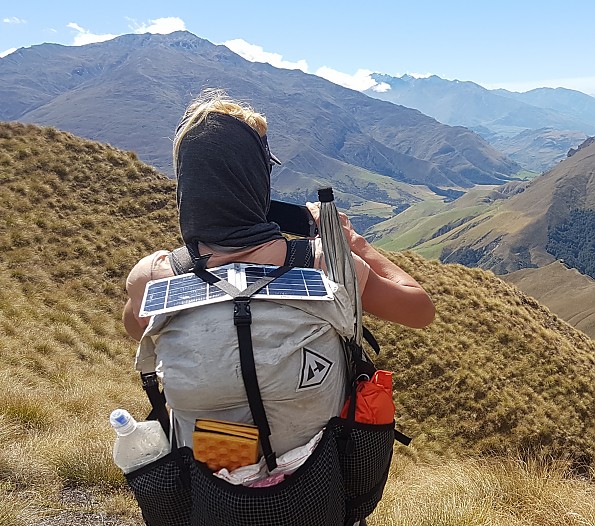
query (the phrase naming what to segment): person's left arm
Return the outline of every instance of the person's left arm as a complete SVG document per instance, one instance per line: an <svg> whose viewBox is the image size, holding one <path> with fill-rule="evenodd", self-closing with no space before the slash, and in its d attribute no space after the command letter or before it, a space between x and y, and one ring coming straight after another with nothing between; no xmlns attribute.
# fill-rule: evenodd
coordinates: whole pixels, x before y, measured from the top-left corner
<svg viewBox="0 0 595 526"><path fill-rule="evenodd" d="M126 331L131 337L137 341L140 341L148 323L149 318L137 318L134 313L133 306L131 299L128 299L123 310L122 320Z"/></svg>

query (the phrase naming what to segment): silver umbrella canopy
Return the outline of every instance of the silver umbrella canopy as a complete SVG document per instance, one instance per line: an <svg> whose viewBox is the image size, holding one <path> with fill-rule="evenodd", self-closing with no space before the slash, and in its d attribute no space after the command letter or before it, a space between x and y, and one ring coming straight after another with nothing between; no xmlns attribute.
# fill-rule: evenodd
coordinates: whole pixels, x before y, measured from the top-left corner
<svg viewBox="0 0 595 526"><path fill-rule="evenodd" d="M335 204L332 188L325 188L318 191L318 195L320 203L320 213L319 226L325 260L329 277L332 281L342 284L346 289L351 300L354 316L354 343L361 348L362 340L362 313L361 298L354 263L349 244L344 233L338 211Z"/></svg>

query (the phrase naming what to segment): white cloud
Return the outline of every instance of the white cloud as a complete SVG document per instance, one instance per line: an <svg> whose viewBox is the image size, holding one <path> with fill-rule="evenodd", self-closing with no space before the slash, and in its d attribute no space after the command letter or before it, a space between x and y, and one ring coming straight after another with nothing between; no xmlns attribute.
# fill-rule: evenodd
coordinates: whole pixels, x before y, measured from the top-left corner
<svg viewBox="0 0 595 526"><path fill-rule="evenodd" d="M12 53L16 51L18 49L16 48L11 48L5 51L1 52L0 53L0 58L3 58Z"/></svg>
<svg viewBox="0 0 595 526"><path fill-rule="evenodd" d="M371 76L374 73L370 70L362 69L357 70L355 74L352 75L340 72L329 67L323 66L316 71L316 75L326 79L334 83L354 90L361 91L372 88L378 84Z"/></svg>
<svg viewBox="0 0 595 526"><path fill-rule="evenodd" d="M26 22L26 20L15 17L7 17L2 19L3 22L9 24L25 24Z"/></svg>
<svg viewBox="0 0 595 526"><path fill-rule="evenodd" d="M260 46L248 43L242 39L235 39L222 43L232 51L249 61L254 62L268 63L278 68L289 69L293 70L298 69L304 72L308 73L308 66L306 61L302 59L296 62L286 61L281 54L268 52Z"/></svg>
<svg viewBox="0 0 595 526"><path fill-rule="evenodd" d="M132 28L135 34L141 34L146 33L159 34L168 34L177 31L185 31L186 29L185 22L178 17L164 17L148 21L150 23L136 24L134 21Z"/></svg>
<svg viewBox="0 0 595 526"><path fill-rule="evenodd" d="M151 33L154 34L168 34L175 31L182 31L187 29L183 20L177 17L165 17L151 20L147 23L139 24L133 21L131 28L135 34ZM72 45L77 46L86 45L86 44L103 42L120 36L120 34L96 34L74 22L71 22L66 26L77 31Z"/></svg>
<svg viewBox="0 0 595 526"><path fill-rule="evenodd" d="M372 87L373 92L383 93L388 91L392 88L389 84L382 82Z"/></svg>
<svg viewBox="0 0 595 526"><path fill-rule="evenodd" d="M102 42L113 39L119 35L107 34L96 34L92 33L88 30L83 28L79 25L73 22L67 23L67 27L73 29L79 33L75 37L72 45L76 46L80 46L93 43L97 43Z"/></svg>

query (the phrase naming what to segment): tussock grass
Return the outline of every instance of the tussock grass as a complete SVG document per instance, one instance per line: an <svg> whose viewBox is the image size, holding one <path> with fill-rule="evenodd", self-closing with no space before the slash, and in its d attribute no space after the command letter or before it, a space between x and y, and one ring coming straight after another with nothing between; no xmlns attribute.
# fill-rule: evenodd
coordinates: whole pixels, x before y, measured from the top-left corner
<svg viewBox="0 0 595 526"><path fill-rule="evenodd" d="M595 525L595 486L586 481L570 477L570 463L542 458L524 460L511 458L428 459L424 461L398 455L393 465L393 471L382 500L369 523L374 526L544 526Z"/></svg>
<svg viewBox="0 0 595 526"><path fill-rule="evenodd" d="M24 504L20 500L16 499L9 492L2 501L0 499L0 526L25 526L25 523L21 518L25 508Z"/></svg>
<svg viewBox="0 0 595 526"><path fill-rule="evenodd" d="M174 183L138 161L135 155L54 130L14 124L0 124L0 393L0 521L0 525L39 524L35 517L56 513L76 517L111 514L130 524L140 524L140 516L121 475L110 459L114 435L107 421L112 408L124 407L141 420L150 411L132 364L136 345L126 335L121 322L125 276L139 258L159 248L179 247ZM401 429L415 437L415 449L400 450L388 491L374 524L593 524L591 466L594 457L595 343L489 272L429 261L410 253L389 255L424 284L436 303L438 316L431 328L415 331L365 318L384 350L377 364L395 372L394 395ZM541 471L514 461L487 461L491 458L520 458L549 458ZM585 479L550 475L561 458ZM540 502L554 510L552 514L566 519L548 523L547 513L538 514ZM499 493L515 494L517 500L505 499Z"/></svg>

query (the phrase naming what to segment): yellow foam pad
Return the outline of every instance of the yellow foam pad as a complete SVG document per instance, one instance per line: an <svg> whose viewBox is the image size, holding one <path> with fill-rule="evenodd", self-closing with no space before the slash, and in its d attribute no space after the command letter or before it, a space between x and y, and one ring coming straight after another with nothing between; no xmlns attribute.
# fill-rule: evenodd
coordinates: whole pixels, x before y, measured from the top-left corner
<svg viewBox="0 0 595 526"><path fill-rule="evenodd" d="M256 463L258 459L259 448L258 435L258 429L254 426L230 422L207 420L196 420L195 429L193 436L193 450L195 459L206 464L211 470L216 471L222 468L226 468L230 471L242 466Z"/></svg>

